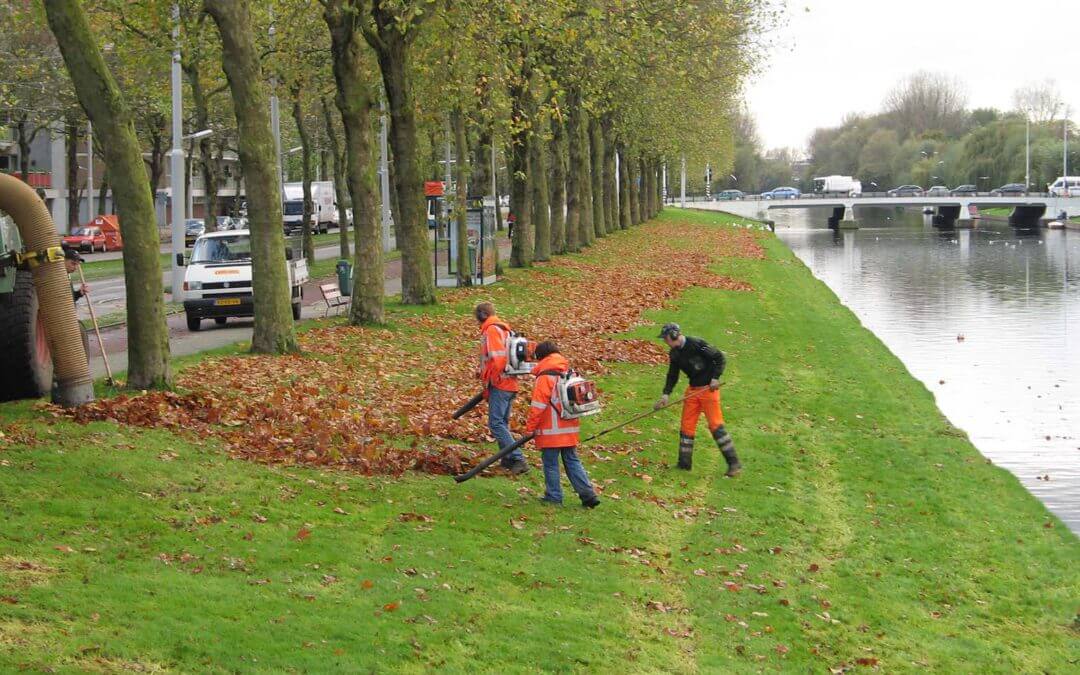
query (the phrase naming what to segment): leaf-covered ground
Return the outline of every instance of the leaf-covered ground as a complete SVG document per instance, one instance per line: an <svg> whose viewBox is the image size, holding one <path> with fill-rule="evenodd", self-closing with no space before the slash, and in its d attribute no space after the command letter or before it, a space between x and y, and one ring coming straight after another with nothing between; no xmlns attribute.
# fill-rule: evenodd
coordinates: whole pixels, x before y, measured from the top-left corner
<svg viewBox="0 0 1080 675"><path fill-rule="evenodd" d="M1080 663L1080 542L1007 472L990 465L936 410L931 394L776 240L721 226L717 214L666 213L657 223L616 235L582 255L529 272L513 271L500 287L467 293L437 308L392 308L393 323L380 333L309 330L306 361L276 360L279 376L263 379L291 405L339 385L376 386L326 374L294 387L286 373L305 363L337 364L333 341L353 341L352 377L442 387L447 400L424 398L417 426L383 411L373 435L394 446L488 452L478 420L438 433L439 416L473 391L456 362L475 345L466 309L478 297L493 297L510 319L537 336L566 322L564 342L574 341L569 292L592 301L616 286L613 275L552 291L548 282L638 259L659 279L671 248L697 256L674 284L740 280L753 291L676 286L630 309L619 306L585 320L653 345L657 322L673 320L725 349L730 359L723 392L726 418L747 469L736 481L722 478L724 464L702 430L692 473L674 469L678 412L659 413L582 450L583 461L605 496L597 510L541 506L539 471L515 478L500 475L456 485L448 477L415 471L368 476L342 460L319 460L320 445L300 438L289 420L266 423L293 440L265 463L244 461L236 419L177 417L172 426L73 421L28 403L0 405L0 671L117 672L829 672L1073 672ZM606 411L585 421L586 433L644 410L660 392L663 375L656 348L606 338L574 352L629 354L644 362L588 364L602 374ZM264 360L217 356L187 361L184 394L214 397L230 416L244 408L219 391L225 379ZM333 413L304 408L313 436ZM415 369L384 365L385 349L415 362ZM310 442L315 460L298 457L296 442ZM764 259L737 245L744 240L762 246ZM350 412L364 396L338 398ZM191 415L150 407L146 415ZM239 398L274 396L256 388Z"/></svg>
<svg viewBox="0 0 1080 675"><path fill-rule="evenodd" d="M451 421L451 413L480 389L472 374L477 362L477 327L469 310L478 300L497 297L504 288L459 291L446 295L452 310L400 318L391 329L356 328L342 325L311 330L300 338L305 356L234 356L209 359L179 375L177 392L154 392L104 399L69 414L81 422L104 420L145 427L158 427L223 438L234 455L258 461L342 466L359 472L395 474L410 469L441 473L462 471L482 448L439 442L445 439L474 442L488 439L482 409L461 421ZM599 376L612 363L660 364L667 357L656 341L614 339L618 335L641 323L644 310L659 308L691 286L749 291L749 284L710 272L709 264L727 257L763 258L763 250L750 230L723 231L702 226L685 226L700 245L692 251L665 239L662 225L645 225L639 237L617 237L598 241L588 260L561 258L543 265L531 276L531 293L519 301L528 306L528 315L506 317L518 331L538 340L555 339L580 371ZM517 427L523 426L526 408L517 406ZM641 237L651 240L643 249Z"/></svg>

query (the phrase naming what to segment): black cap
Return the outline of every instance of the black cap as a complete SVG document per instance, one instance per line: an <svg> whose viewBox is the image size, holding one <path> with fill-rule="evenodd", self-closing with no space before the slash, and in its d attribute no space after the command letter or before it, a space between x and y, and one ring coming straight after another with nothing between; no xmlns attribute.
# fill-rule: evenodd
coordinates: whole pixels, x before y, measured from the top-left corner
<svg viewBox="0 0 1080 675"><path fill-rule="evenodd" d="M669 337L673 338L677 337L681 334L681 330L679 324L671 322L664 324L658 337L662 338Z"/></svg>
<svg viewBox="0 0 1080 675"><path fill-rule="evenodd" d="M81 263L85 261L78 251L72 248L64 248L64 255L66 260L70 260Z"/></svg>

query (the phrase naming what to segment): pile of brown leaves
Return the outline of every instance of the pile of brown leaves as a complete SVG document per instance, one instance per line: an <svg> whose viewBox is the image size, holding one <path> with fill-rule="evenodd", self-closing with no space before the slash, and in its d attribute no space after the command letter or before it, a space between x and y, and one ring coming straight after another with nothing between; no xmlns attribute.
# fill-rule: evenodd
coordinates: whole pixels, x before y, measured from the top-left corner
<svg viewBox="0 0 1080 675"><path fill-rule="evenodd" d="M477 362L477 327L469 313L442 313L405 318L399 330L344 326L313 329L301 337L304 355L215 357L183 371L176 384L184 393L150 392L107 399L64 413L81 422L107 420L147 428L166 428L224 440L234 456L263 462L331 465L368 474L396 474L412 469L435 473L458 473L491 448L476 445L488 438L484 415L476 411L455 422L450 413L480 390L472 374ZM763 257L753 232L690 225L666 226L650 224L626 235L602 239L592 247L590 261L562 259L540 265L525 278L535 303L528 318L506 317L517 330L535 339L554 339L576 368L594 374L605 372L605 362L662 364L667 356L659 343L611 338L641 323L642 311L659 308L691 286L750 291L748 284L710 273L707 266L722 256ZM489 295L491 289L463 289L450 294L450 301L474 301ZM522 427L527 406L518 405L515 423ZM673 236L693 243L690 250L672 243Z"/></svg>

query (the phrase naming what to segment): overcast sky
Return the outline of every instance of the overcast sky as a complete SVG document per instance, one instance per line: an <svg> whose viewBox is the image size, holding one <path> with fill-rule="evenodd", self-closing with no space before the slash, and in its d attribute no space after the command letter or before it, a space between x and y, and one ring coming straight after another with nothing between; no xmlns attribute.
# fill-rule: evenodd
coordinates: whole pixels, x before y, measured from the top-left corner
<svg viewBox="0 0 1080 675"><path fill-rule="evenodd" d="M1072 119L1080 118L1080 0L787 0L788 24L773 35L775 47L763 73L748 85L748 104L757 121L763 144L768 148L790 146L802 150L815 127L838 125L847 112L875 113L896 81L917 70L941 71L956 76L966 84L970 107L1012 108L1012 92L1023 84L1052 77L1073 112Z"/></svg>

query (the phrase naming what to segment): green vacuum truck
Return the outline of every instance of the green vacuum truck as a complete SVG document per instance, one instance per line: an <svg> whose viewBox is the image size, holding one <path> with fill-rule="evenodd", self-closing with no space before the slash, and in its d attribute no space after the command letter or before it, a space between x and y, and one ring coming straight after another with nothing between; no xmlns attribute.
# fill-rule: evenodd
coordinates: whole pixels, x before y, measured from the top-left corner
<svg viewBox="0 0 1080 675"><path fill-rule="evenodd" d="M29 269L20 269L17 259L23 248L21 238L13 220L5 214L0 214L0 401L42 397L51 391L53 380L52 355L46 335L32 273Z"/></svg>

